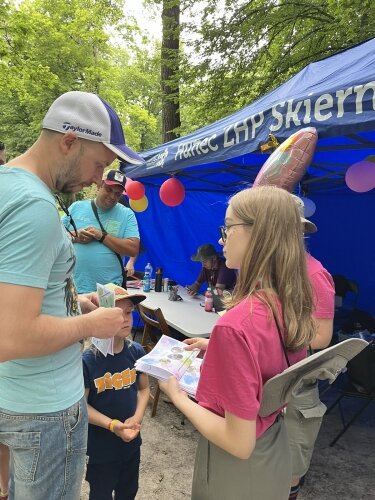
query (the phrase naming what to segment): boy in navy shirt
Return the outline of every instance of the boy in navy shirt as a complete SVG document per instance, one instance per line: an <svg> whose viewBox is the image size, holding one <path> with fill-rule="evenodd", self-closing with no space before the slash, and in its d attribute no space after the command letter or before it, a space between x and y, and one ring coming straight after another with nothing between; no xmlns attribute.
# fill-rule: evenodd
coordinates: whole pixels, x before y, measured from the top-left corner
<svg viewBox="0 0 375 500"><path fill-rule="evenodd" d="M116 306L123 310L125 325L114 337L113 355L104 356L93 345L83 353L83 368L89 420L88 443L87 453L89 457L86 478L90 485L90 493L89 500L112 500L114 491L116 499L133 500L137 494L139 472L141 439L140 434L140 427L150 395L148 378L146 374L138 374L134 367L135 361L145 354L141 345L127 339L132 327L132 314L135 304L145 300L146 296L141 294L131 295L124 289L116 285L110 284L104 286L114 289L116 296Z"/></svg>

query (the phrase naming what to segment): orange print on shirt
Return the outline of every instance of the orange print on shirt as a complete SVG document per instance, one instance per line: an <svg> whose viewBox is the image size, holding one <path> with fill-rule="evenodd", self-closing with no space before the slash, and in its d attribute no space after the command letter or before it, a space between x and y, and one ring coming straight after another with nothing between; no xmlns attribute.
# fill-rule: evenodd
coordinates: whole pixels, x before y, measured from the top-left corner
<svg viewBox="0 0 375 500"><path fill-rule="evenodd" d="M130 386L136 382L136 372L135 368L130 369L128 368L125 370L112 374L108 372L101 377L94 379L94 383L98 394L106 390L111 390L113 389L118 390L130 387Z"/></svg>

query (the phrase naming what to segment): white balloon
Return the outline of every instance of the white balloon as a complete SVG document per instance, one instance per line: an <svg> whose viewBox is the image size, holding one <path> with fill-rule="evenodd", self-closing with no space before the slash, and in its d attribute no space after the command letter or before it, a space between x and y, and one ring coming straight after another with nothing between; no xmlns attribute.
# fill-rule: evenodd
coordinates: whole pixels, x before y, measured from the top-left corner
<svg viewBox="0 0 375 500"><path fill-rule="evenodd" d="M304 204L304 214L305 218L309 218L310 217L315 213L316 209L316 204L310 199L305 197L301 197L302 200Z"/></svg>

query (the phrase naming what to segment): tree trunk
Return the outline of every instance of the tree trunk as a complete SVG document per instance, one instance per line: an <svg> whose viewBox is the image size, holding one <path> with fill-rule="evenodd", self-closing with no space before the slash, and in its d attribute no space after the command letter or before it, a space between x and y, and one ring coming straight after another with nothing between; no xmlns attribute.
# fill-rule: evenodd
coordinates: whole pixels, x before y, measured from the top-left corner
<svg viewBox="0 0 375 500"><path fill-rule="evenodd" d="M180 0L163 0L162 23L163 36L162 36L161 59L161 81L162 103L162 142L167 142L179 137L180 122L179 99L179 46L180 24Z"/></svg>

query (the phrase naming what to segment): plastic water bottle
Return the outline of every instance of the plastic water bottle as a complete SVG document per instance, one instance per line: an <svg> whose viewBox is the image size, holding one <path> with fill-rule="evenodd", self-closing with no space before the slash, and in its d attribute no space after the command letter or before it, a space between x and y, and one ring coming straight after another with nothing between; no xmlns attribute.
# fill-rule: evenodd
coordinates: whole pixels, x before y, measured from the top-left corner
<svg viewBox="0 0 375 500"><path fill-rule="evenodd" d="M152 278L153 268L150 262L148 262L145 268L145 272L149 272L150 276L150 278Z"/></svg>
<svg viewBox="0 0 375 500"><path fill-rule="evenodd" d="M207 288L207 290L205 294L205 303L204 308L206 312L212 312L213 308L213 295L211 289L212 288Z"/></svg>
<svg viewBox="0 0 375 500"><path fill-rule="evenodd" d="M145 268L143 282L143 291L146 292L150 292L151 288L151 283L152 267L150 263L147 263L147 264Z"/></svg>

